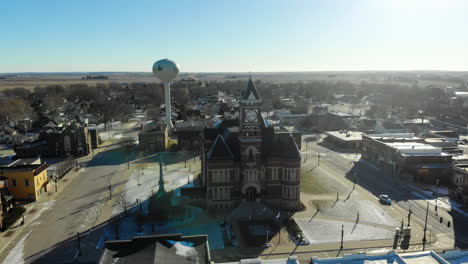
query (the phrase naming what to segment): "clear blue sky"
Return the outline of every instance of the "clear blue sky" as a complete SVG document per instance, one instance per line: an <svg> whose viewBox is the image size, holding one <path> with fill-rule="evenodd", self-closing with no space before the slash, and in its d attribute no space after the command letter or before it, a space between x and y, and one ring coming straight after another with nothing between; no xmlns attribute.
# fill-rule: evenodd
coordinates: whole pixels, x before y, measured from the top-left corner
<svg viewBox="0 0 468 264"><path fill-rule="evenodd" d="M213 72L351 70L468 70L468 0L291 0L189 0L185 1L173 0L122 1L118 0L12 0L2 2L0 6L0 72L131 71L150 71L153 61L166 57L175 60L184 72Z"/></svg>

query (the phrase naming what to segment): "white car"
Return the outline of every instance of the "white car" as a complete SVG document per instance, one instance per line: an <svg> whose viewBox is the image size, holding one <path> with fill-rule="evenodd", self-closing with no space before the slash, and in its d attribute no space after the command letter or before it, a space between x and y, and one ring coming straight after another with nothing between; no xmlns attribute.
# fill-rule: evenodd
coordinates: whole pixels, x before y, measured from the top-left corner
<svg viewBox="0 0 468 264"><path fill-rule="evenodd" d="M386 204L391 205L392 201L388 196L389 195L382 194L380 195L379 196L379 200Z"/></svg>

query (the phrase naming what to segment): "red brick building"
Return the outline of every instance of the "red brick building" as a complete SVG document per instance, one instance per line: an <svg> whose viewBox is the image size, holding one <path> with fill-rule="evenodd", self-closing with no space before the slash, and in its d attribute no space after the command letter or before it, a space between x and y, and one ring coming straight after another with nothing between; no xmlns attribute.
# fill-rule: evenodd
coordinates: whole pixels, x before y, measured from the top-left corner
<svg viewBox="0 0 468 264"><path fill-rule="evenodd" d="M262 101L251 79L248 84L239 101L240 115L238 119L223 120L216 124L214 128L208 128L204 130L203 139L201 188L206 192L206 204L208 208L232 208L243 202L253 201L262 202L274 207L290 210L296 210L300 208L300 174L301 158L298 145L290 132L276 132L261 115Z"/></svg>

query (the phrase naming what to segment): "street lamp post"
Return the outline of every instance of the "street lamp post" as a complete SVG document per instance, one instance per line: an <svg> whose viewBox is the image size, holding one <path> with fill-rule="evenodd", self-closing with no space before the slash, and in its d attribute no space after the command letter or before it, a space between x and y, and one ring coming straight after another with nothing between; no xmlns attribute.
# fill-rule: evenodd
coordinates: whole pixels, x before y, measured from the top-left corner
<svg viewBox="0 0 468 264"><path fill-rule="evenodd" d="M422 239L423 245L423 251L425 250L426 240L427 242L426 238L427 224L428 216L429 206L429 202L427 205L426 214L425 221L424 230L423 241Z"/></svg>
<svg viewBox="0 0 468 264"><path fill-rule="evenodd" d="M355 190L356 180L356 172L353 173L353 179L354 177L353 181L354 179L353 186L353 190Z"/></svg>
<svg viewBox="0 0 468 264"><path fill-rule="evenodd" d="M411 205L409 207L408 218L408 222L407 226L410 227L410 220L412 212Z"/></svg>
<svg viewBox="0 0 468 264"><path fill-rule="evenodd" d="M111 185L108 186L109 194L109 200L113 199L112 198Z"/></svg>
<svg viewBox="0 0 468 264"><path fill-rule="evenodd" d="M341 238L340 250L343 249L343 245L344 231L344 226L342 223Z"/></svg>
<svg viewBox="0 0 468 264"><path fill-rule="evenodd" d="M320 153L319 152L317 153L318 157L317 162L317 166L320 165Z"/></svg>
<svg viewBox="0 0 468 264"><path fill-rule="evenodd" d="M306 140L306 150L305 153L306 151L305 155L304 162L305 164L307 160L308 148L308 143Z"/></svg>

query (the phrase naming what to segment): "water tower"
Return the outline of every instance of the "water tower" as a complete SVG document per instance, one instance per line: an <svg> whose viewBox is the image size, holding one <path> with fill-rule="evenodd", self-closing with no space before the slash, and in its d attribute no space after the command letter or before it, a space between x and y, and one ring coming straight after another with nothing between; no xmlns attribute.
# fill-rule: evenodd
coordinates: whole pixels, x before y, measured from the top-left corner
<svg viewBox="0 0 468 264"><path fill-rule="evenodd" d="M176 63L166 58L162 60L156 61L153 65L153 74L160 80L164 83L165 105L166 118L166 122L169 132L172 133L173 127L171 120L171 101L170 88L170 84L177 76L179 72L179 68Z"/></svg>

